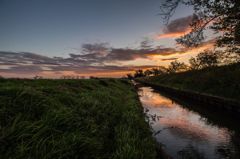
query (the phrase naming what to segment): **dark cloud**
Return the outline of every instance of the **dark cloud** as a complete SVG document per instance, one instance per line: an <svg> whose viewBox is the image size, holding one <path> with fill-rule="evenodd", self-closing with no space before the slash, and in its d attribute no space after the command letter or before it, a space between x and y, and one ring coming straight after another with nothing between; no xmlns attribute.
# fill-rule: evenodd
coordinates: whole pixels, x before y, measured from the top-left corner
<svg viewBox="0 0 240 159"><path fill-rule="evenodd" d="M172 21L167 25L163 28L162 32L163 32L162 34L158 35L157 36L158 39L163 38L174 38L179 37L185 34L190 32L191 30L190 25L195 17L194 15L189 15L191 16L188 16L176 19Z"/></svg>
<svg viewBox="0 0 240 159"><path fill-rule="evenodd" d="M178 54L183 54L189 51L195 51L188 48L184 48L178 49L161 47L149 48L140 48L136 49L128 48L114 48L110 47L105 44L85 44L82 52L75 54L71 53L68 58L56 57L49 57L27 52L12 52L0 51L0 74L5 73L10 73L19 75L24 74L39 74L49 72L60 74L59 72L69 71L71 73L82 74L107 73L121 72L133 71L134 69L156 67L154 66L121 66L121 62L132 61L140 58L145 59L154 59L156 55L160 55L167 58L162 59L162 61L169 61L178 59L174 57L169 58L166 56ZM212 47L214 40L210 40L202 44L200 47L205 48L205 46ZM115 65L108 65L111 63L115 63Z"/></svg>
<svg viewBox="0 0 240 159"><path fill-rule="evenodd" d="M84 53L78 54L70 54L70 57L73 59L81 60L86 62L93 63L97 63L102 64L106 62L112 62L125 61L129 61L134 60L140 58L145 58L145 59L150 57L153 55L163 55L161 56L169 55L173 54L177 52L177 50L173 48L168 48L160 47L144 49L140 48L139 49L123 48L106 48L105 46L104 50L98 51L98 48L97 46L95 47L91 45L91 49L87 54L85 50ZM94 48L97 48L96 50L92 49Z"/></svg>
<svg viewBox="0 0 240 159"><path fill-rule="evenodd" d="M73 55L69 58L52 58L32 53L20 52L6 52L0 51L0 74L13 74L19 77L24 77L24 75L40 75L44 72L53 72L60 75L59 71L60 72L64 72L69 71L75 74L90 74L94 75L97 73L106 73L123 72L132 71L136 69L143 69L147 68L156 67L151 65L147 66L114 66L101 64L97 65L93 65L94 63L89 59L90 57L96 61L100 58L100 61L106 61L106 59L102 59L102 57L95 56L91 57L91 54L84 55L85 59L83 61L78 55L76 59ZM116 58L118 57L113 57Z"/></svg>
<svg viewBox="0 0 240 159"><path fill-rule="evenodd" d="M11 73L24 74L33 73L37 74L43 72L41 71L45 71L39 66L33 65L26 66L22 65L17 64L19 65L13 65L10 67L8 68L10 69L4 69L0 68L0 74L1 72L4 73Z"/></svg>
<svg viewBox="0 0 240 159"><path fill-rule="evenodd" d="M5 62L11 64L42 64L40 63L49 64L56 64L57 61L51 58L44 56L32 53L24 52L18 52L20 53L14 52L8 52L0 51L0 62Z"/></svg>
<svg viewBox="0 0 240 159"><path fill-rule="evenodd" d="M163 30L164 33L171 33L184 32L188 30L193 19L193 15L190 15L190 16L179 18L170 22Z"/></svg>
<svg viewBox="0 0 240 159"><path fill-rule="evenodd" d="M177 58L167 58L163 59L160 60L164 61L171 61L179 59Z"/></svg>

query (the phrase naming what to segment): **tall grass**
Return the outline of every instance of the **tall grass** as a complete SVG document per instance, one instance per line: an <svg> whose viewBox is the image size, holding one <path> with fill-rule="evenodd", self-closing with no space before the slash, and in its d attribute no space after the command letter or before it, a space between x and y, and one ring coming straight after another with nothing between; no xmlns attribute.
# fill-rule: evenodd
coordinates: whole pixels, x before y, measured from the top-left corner
<svg viewBox="0 0 240 159"><path fill-rule="evenodd" d="M138 80L153 84L162 85L168 86L181 89L196 91L197 92L209 94L234 99L239 101L240 99L240 63L230 65L217 67L213 67L200 70L190 71L180 73L161 75L162 76L149 77L138 79Z"/></svg>
<svg viewBox="0 0 240 159"><path fill-rule="evenodd" d="M136 92L128 81L111 79L100 80L96 79L86 80L18 80L0 79L0 158L9 159L33 159L51 159L55 158L64 159L74 158L89 159L106 159L110 158L123 159L150 159L156 157L155 146L152 136L147 123L145 122L141 107Z"/></svg>

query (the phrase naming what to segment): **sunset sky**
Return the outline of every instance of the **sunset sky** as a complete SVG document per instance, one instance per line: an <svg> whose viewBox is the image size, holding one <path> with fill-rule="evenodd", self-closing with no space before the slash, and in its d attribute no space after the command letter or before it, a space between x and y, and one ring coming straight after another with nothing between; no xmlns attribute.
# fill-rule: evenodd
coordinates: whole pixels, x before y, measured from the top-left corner
<svg viewBox="0 0 240 159"><path fill-rule="evenodd" d="M177 60L186 62L190 57L194 56L199 52L205 49L213 47L212 36L208 37L206 42L197 48L188 49L177 46L174 39L189 32L190 31L189 24L193 15L193 11L191 7L179 6L176 12L167 25L165 25L162 19L158 14L160 13L160 6L163 0L20 0L0 0L0 75L4 77L18 77L31 78L37 75L47 78L58 78L64 75L95 76L108 77L120 77L136 69L144 69L162 65L166 66L173 60ZM153 48L141 48L141 42L147 39L151 42Z"/></svg>

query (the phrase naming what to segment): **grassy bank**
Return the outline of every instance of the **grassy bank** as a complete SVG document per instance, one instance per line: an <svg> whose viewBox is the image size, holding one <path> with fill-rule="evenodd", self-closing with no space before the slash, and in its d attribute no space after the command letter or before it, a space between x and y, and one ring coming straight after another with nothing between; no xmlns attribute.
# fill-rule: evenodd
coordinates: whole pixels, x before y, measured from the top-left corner
<svg viewBox="0 0 240 159"><path fill-rule="evenodd" d="M240 63L236 64L225 66L208 68L200 70L189 71L180 73L161 75L162 76L146 77L137 80L141 81L152 84L159 85L167 86L184 90L188 90L207 94L212 95L223 97L240 101Z"/></svg>
<svg viewBox="0 0 240 159"><path fill-rule="evenodd" d="M148 159L155 158L155 145L148 126L144 119L144 116L137 94L132 86L128 81L111 79L69 80L18 80L0 79L0 158L8 159L9 158L20 159L33 158L37 159L50 158L60 158L103 159L113 158L126 159Z"/></svg>

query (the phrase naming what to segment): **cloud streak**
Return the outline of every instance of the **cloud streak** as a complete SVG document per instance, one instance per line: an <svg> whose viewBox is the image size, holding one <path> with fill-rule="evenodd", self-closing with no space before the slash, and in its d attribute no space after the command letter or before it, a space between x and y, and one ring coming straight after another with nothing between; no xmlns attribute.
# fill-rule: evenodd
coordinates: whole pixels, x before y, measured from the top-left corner
<svg viewBox="0 0 240 159"><path fill-rule="evenodd" d="M99 65L109 62L119 62L130 61L138 59L151 59L152 56L156 55L160 55L165 56L173 54L179 51L173 48L160 47L150 48L140 48L136 49L128 48L116 48L108 47L104 46L99 51L99 46L103 46L104 45L102 44L84 44L83 47L84 45L83 51L77 54L70 53L70 58L73 60L79 60L86 63L91 64L101 64ZM89 46L87 48L87 50L85 46Z"/></svg>
<svg viewBox="0 0 240 159"><path fill-rule="evenodd" d="M93 66L91 62L87 61L77 58L52 58L31 53L23 52L8 52L0 51L0 75L8 77L32 77L38 75L49 77L53 77L54 78L66 75L77 75L94 76L98 75L99 76L105 76L109 75L118 77L135 70L136 69L143 69L156 67L152 65L142 66L124 66L104 65Z"/></svg>
<svg viewBox="0 0 240 159"><path fill-rule="evenodd" d="M169 24L164 27L162 31L163 33L156 36L156 39L169 38L176 38L184 35L190 32L191 30L190 25L193 20L194 16L195 15L191 15L189 16L184 17L180 18L179 18L170 22Z"/></svg>
<svg viewBox="0 0 240 159"><path fill-rule="evenodd" d="M137 69L144 69L149 68L156 67L156 65L165 65L171 61L181 58L184 56L189 57L194 54L205 49L213 47L214 39L204 43L198 48L183 48L179 49L171 48L160 47L150 48L140 48L136 49L130 48L113 48L106 44L84 44L82 50L77 54L70 53L69 57L65 58L59 57L50 57L39 55L35 53L23 52L14 52L0 51L0 75L7 77L32 77L36 75L40 75L44 77L49 77L56 78L65 75L95 76L110 76L119 77L124 75ZM138 62L137 64L136 60L144 60L149 62L144 63Z"/></svg>

